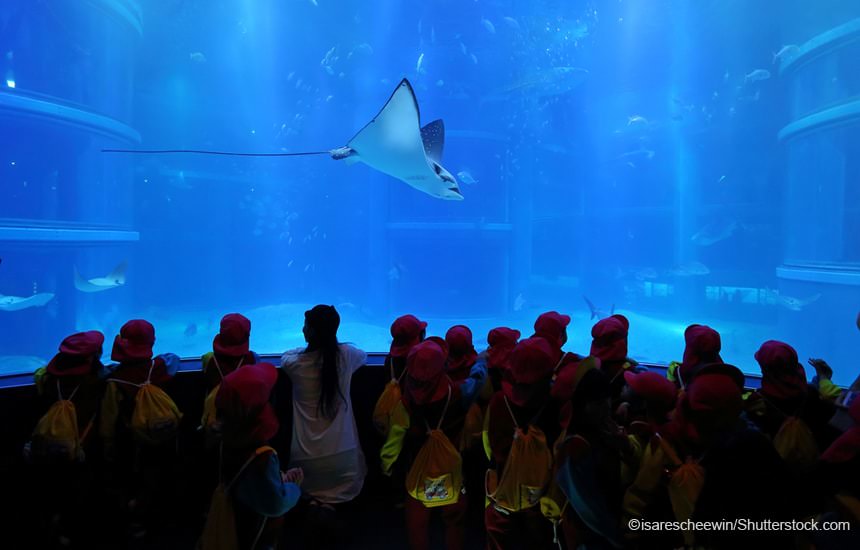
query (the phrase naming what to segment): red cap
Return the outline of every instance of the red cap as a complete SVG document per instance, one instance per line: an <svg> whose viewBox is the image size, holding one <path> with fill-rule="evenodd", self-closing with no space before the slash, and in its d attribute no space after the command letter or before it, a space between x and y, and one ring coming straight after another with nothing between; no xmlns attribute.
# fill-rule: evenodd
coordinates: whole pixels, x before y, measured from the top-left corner
<svg viewBox="0 0 860 550"><path fill-rule="evenodd" d="M487 351L487 364L488 368L508 369L508 361L510 352L516 345L521 335L520 331L504 327L498 327L491 330L488 335L487 340L489 347Z"/></svg>
<svg viewBox="0 0 860 550"><path fill-rule="evenodd" d="M515 404L519 406L526 406L532 399L543 383L549 385L555 364L553 350L544 337L533 337L521 341L514 347L509 356L510 372L510 381L503 380L502 385L506 396Z"/></svg>
<svg viewBox="0 0 860 550"><path fill-rule="evenodd" d="M74 334L65 338L59 346L59 352L48 364L46 370L51 374L57 376L86 374L91 371L94 358L101 355L105 335L97 331L88 331Z"/></svg>
<svg viewBox="0 0 860 550"><path fill-rule="evenodd" d="M588 356L577 363L567 365L567 367L559 371L558 375L552 387L551 393L554 398L561 401L568 401L572 398L585 374L592 370L601 370L601 361L598 357L592 356Z"/></svg>
<svg viewBox="0 0 860 550"><path fill-rule="evenodd" d="M224 315L220 323L220 331L215 337L213 341L213 351L218 354L233 357L241 357L248 353L249 349L249 340L251 328L251 322L241 314L235 313Z"/></svg>
<svg viewBox="0 0 860 550"><path fill-rule="evenodd" d="M487 338L488 345L491 347L499 346L506 347L514 347L519 339L521 335L520 331L506 327L497 327L489 331Z"/></svg>
<svg viewBox="0 0 860 550"><path fill-rule="evenodd" d="M709 372L696 377L694 381L686 390L686 397L691 410L701 413L707 413L726 420L735 419L740 413L743 407L742 391L732 376L723 373Z"/></svg>
<svg viewBox="0 0 860 550"><path fill-rule="evenodd" d="M269 362L252 365L248 365L234 371L224 377L215 399L215 407L225 416L224 434L225 442L233 446L242 446L253 443L263 443L274 437L279 427L278 421L270 402L271 393L277 380L277 369Z"/></svg>
<svg viewBox="0 0 860 550"><path fill-rule="evenodd" d="M762 393L772 397L786 399L806 394L807 384L805 371L798 361L797 353L794 348L786 343L774 340L770 340L763 343L754 356L759 363L762 374Z"/></svg>
<svg viewBox="0 0 860 550"><path fill-rule="evenodd" d="M447 369L454 376L458 378L466 378L469 374L468 370L475 362L477 357L477 353L473 345L471 329L463 325L455 325L448 330L445 337L449 351Z"/></svg>
<svg viewBox="0 0 860 550"><path fill-rule="evenodd" d="M393 357L403 357L407 356L411 348L421 341L421 333L427 328L427 323L422 321L410 314L399 317L395 320L391 326L390 330L393 341L390 348L390 355Z"/></svg>
<svg viewBox="0 0 860 550"><path fill-rule="evenodd" d="M721 347L721 341L719 333L710 326L694 324L687 327L684 334L686 346L679 372L682 380L685 384L689 383L693 368L699 364L706 363L723 362L719 354Z"/></svg>
<svg viewBox="0 0 860 550"><path fill-rule="evenodd" d="M153 325L145 320L138 319L129 321L121 328L120 333L115 338L111 355L111 359L115 361L122 362L145 360L150 360L153 355L153 346L155 342L155 331Z"/></svg>
<svg viewBox="0 0 860 550"><path fill-rule="evenodd" d="M428 339L412 347L407 358L407 369L405 389L412 402L420 405L435 402L447 396L450 381L445 372L446 353L435 341Z"/></svg>
<svg viewBox="0 0 860 550"><path fill-rule="evenodd" d="M539 336L545 338L555 347L560 348L564 344L563 335L571 320L570 316L559 313L555 311L550 311L540 315L535 322L534 327L535 332L534 336Z"/></svg>
<svg viewBox="0 0 860 550"><path fill-rule="evenodd" d="M647 371L636 373L629 370L624 372L624 379L633 392L647 402L667 411L674 407L677 396L677 389L673 383L663 376L654 372Z"/></svg>
<svg viewBox="0 0 860 550"><path fill-rule="evenodd" d="M625 316L616 314L599 321L593 326L591 332L593 339L590 354L600 358L603 362L610 361L622 361L627 358L628 348L628 343L627 339L629 327L629 322Z"/></svg>

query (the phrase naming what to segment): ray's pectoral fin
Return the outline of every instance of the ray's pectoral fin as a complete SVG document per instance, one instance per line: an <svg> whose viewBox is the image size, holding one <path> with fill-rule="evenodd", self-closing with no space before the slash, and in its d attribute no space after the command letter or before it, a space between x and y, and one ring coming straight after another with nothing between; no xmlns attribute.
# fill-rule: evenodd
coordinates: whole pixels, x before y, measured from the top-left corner
<svg viewBox="0 0 860 550"><path fill-rule="evenodd" d="M435 163L441 163L444 146L444 141L445 133L443 119L437 119L427 124L421 128L421 136L426 156Z"/></svg>
<svg viewBox="0 0 860 550"><path fill-rule="evenodd" d="M76 266L74 268L74 284L76 289L83 291L87 291L94 286L81 276Z"/></svg>
<svg viewBox="0 0 860 550"><path fill-rule="evenodd" d="M107 278L112 281L114 281L117 285L121 285L125 283L127 269L128 265L127 261L123 261L109 274Z"/></svg>

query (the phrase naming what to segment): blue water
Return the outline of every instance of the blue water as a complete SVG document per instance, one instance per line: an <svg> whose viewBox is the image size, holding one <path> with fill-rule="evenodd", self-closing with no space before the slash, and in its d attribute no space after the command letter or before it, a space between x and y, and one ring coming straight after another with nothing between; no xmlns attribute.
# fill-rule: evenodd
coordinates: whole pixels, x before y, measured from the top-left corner
<svg viewBox="0 0 860 550"><path fill-rule="evenodd" d="M568 348L587 353L592 320L585 296L607 314L614 309L631 318L630 355L638 360L662 363L681 358L685 325L704 322L722 332L723 358L755 374L754 350L767 338L793 343L802 358L823 356L834 367L836 381L847 385L859 374L855 320L860 304L860 109L859 5L846 2L628 0L599 2L256 0L134 2L130 0L32 2L5 0L0 9L0 295L0 372L32 371L52 355L61 337L77 330L100 329L111 339L125 320L144 316L157 326L157 349L194 357L209 349L222 314L240 310L252 320L252 348L273 353L302 343L302 312L317 302L336 305L343 318L341 337L372 351L386 351L390 321L407 311L428 320L435 335L462 321L473 328L480 348L490 327L507 324L528 333L537 314L552 308L573 315ZM362 164L350 166L323 156L283 158L106 155L101 148L192 149L256 152L323 151L342 146L375 115L403 76L411 81L420 104L422 124L443 117L447 129L442 165L459 180L463 202L437 200ZM123 261L129 266L123 284L96 293L75 287L75 268L84 280L104 277Z"/></svg>

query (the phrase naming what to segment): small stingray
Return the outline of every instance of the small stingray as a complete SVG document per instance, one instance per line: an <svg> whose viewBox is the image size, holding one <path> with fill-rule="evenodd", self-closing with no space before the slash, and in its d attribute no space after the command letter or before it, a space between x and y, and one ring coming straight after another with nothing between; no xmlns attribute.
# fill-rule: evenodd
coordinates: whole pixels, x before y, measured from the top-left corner
<svg viewBox="0 0 860 550"><path fill-rule="evenodd" d="M74 274L74 280L75 288L80 291L90 293L99 292L119 287L124 285L127 271L127 262L123 261L107 276L87 280L83 278L75 267Z"/></svg>
<svg viewBox="0 0 860 550"><path fill-rule="evenodd" d="M0 294L0 311L17 311L34 307L40 307L45 305L54 298L54 293L41 293L26 297L9 296Z"/></svg>

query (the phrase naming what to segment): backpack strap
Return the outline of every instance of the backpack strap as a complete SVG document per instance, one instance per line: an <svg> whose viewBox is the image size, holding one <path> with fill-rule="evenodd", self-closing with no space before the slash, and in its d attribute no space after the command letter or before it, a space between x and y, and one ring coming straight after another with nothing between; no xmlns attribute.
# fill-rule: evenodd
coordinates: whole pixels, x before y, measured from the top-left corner
<svg viewBox="0 0 860 550"><path fill-rule="evenodd" d="M217 370L220 377L222 381L224 378L223 370L222 370L215 354L213 352L212 359L213 363ZM244 354L240 359L235 369L233 370L238 370L243 365L245 358Z"/></svg>
<svg viewBox="0 0 860 550"><path fill-rule="evenodd" d="M452 391L450 381L448 386L446 402L436 427L435 430L440 430L447 412L451 399ZM427 428L428 434L431 430L431 429L425 417L425 425Z"/></svg>
<svg viewBox="0 0 860 550"><path fill-rule="evenodd" d="M216 356L213 353L212 358L212 362L214 365L218 373L222 381L224 377L223 372L218 361Z"/></svg>
<svg viewBox="0 0 860 550"><path fill-rule="evenodd" d="M94 424L95 419L97 413L94 413L84 429L83 433L81 433L78 440L82 443L86 440ZM81 384L78 384L66 400L63 398L59 379L56 380L57 387L57 391L59 399L62 400L72 401L74 397L79 389Z"/></svg>
<svg viewBox="0 0 860 550"><path fill-rule="evenodd" d="M142 385L146 385L151 384L151 376L154 369L155 363L155 359L152 359L148 373L146 382Z"/></svg>
<svg viewBox="0 0 860 550"><path fill-rule="evenodd" d="M516 430L522 430L518 422L507 398L507 396L503 395L504 402L514 424ZM546 404L544 404L538 411L529 421L527 427L535 423L544 411Z"/></svg>
<svg viewBox="0 0 860 550"><path fill-rule="evenodd" d="M261 446L255 450L253 454L246 460L233 477L225 486L225 492L228 492L238 480L250 464L258 457L264 454L269 453L277 454L274 448L270 446ZM223 442L219 449L219 457L223 462Z"/></svg>
<svg viewBox="0 0 860 550"><path fill-rule="evenodd" d="M65 400L71 401L74 397L80 387L79 383L72 392L67 399L64 399L62 393L61 389L61 385L59 379L56 379L57 395L58 393L59 400Z"/></svg>
<svg viewBox="0 0 860 550"><path fill-rule="evenodd" d="M408 366L404 366L403 370L399 377L395 376L394 369L393 361L390 357L388 360L390 372L391 380L396 381L399 385L402 380L408 369Z"/></svg>

